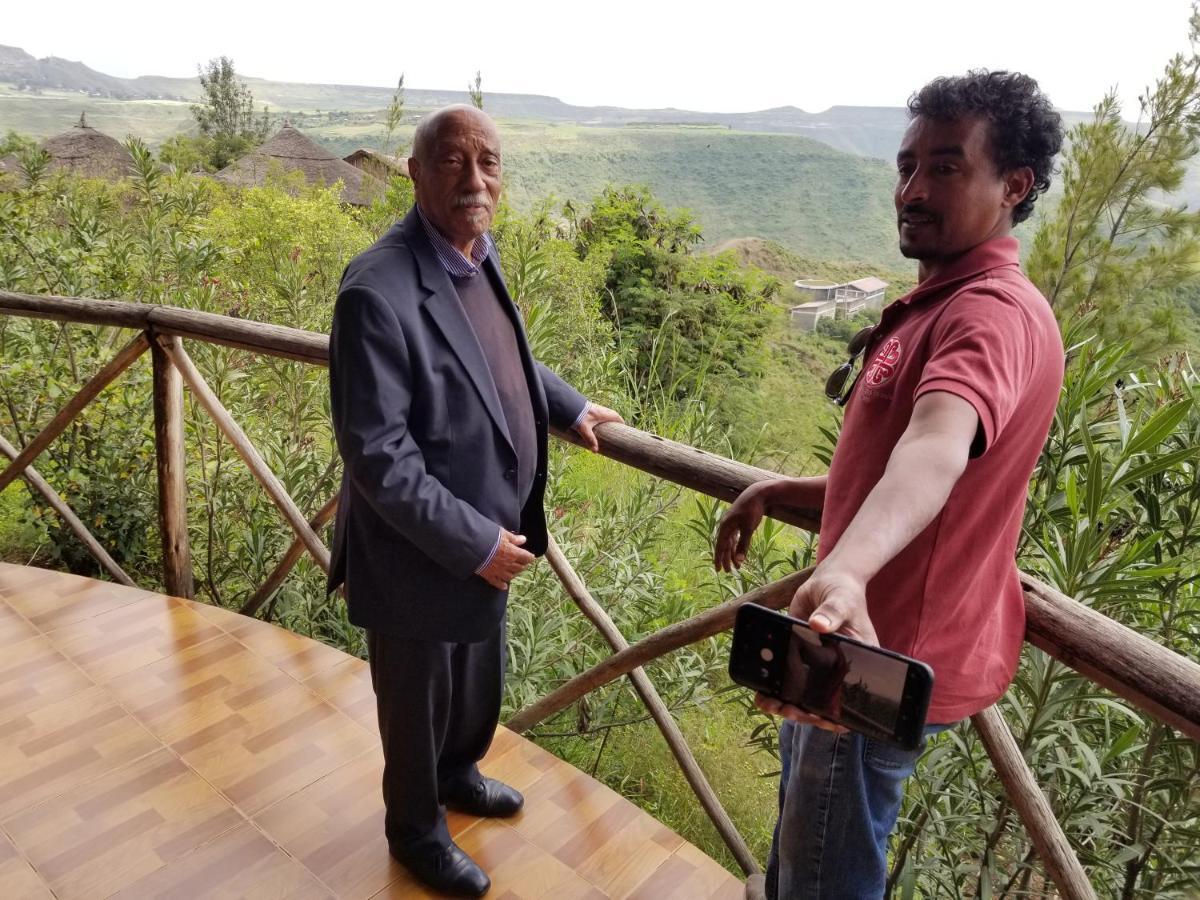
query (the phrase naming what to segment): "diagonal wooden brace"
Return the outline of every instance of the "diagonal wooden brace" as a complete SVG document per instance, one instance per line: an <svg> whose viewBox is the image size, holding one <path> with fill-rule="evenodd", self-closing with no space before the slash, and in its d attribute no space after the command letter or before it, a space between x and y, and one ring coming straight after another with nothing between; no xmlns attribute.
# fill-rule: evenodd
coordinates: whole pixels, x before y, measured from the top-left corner
<svg viewBox="0 0 1200 900"><path fill-rule="evenodd" d="M119 583L132 587L138 587L127 573L110 556L61 497L31 465L25 465L22 473L28 484L44 497L51 508L55 510L81 542L106 571ZM8 441L0 435L0 452L11 459L18 458L18 450Z"/></svg>
<svg viewBox="0 0 1200 900"><path fill-rule="evenodd" d="M29 466L38 455L64 431L86 405L92 401L106 387L128 368L149 346L146 334L140 333L84 385L41 431L20 452L13 461L0 475L0 491L2 491Z"/></svg>
<svg viewBox="0 0 1200 900"><path fill-rule="evenodd" d="M638 667L628 674L639 696L659 728L685 777L714 826L747 876L762 871L748 847L720 802L699 765L678 725L642 667ZM625 650L629 645L607 612L592 596L553 538L549 537L546 559L580 610L604 637L615 653Z"/></svg>
<svg viewBox="0 0 1200 900"><path fill-rule="evenodd" d="M305 550L301 539L295 538L276 567L260 587L238 611L243 615L253 617L282 584ZM310 527L315 530L324 526L335 515L340 497L336 494L321 508L309 522Z"/></svg>
<svg viewBox="0 0 1200 900"><path fill-rule="evenodd" d="M200 404L204 407L220 430L232 444L319 566L327 573L330 567L330 554L279 480L270 469L244 432L217 398L184 349L179 338L158 336L154 339L169 357Z"/></svg>
<svg viewBox="0 0 1200 900"><path fill-rule="evenodd" d="M1095 900L1096 896L1078 859L1055 816L1048 800L1037 783L1003 717L995 705L971 717L1010 801L1017 810L1048 874L1065 900Z"/></svg>

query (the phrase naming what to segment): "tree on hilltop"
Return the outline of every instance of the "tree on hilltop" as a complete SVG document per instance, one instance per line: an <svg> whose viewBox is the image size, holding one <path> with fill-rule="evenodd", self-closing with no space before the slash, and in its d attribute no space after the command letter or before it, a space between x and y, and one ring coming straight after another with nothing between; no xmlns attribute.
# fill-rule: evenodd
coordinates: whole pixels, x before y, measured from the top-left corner
<svg viewBox="0 0 1200 900"><path fill-rule="evenodd" d="M385 116L385 139L382 152L385 156L393 153L392 144L396 131L402 122L405 99L405 76L403 72L398 81L397 88L393 95ZM398 145L395 149L395 153L399 155L402 149L402 145Z"/></svg>
<svg viewBox="0 0 1200 900"><path fill-rule="evenodd" d="M483 94L481 88L481 71L477 70L473 85L468 82L468 91L471 103L478 109L482 110L484 106Z"/></svg>
<svg viewBox="0 0 1200 900"><path fill-rule="evenodd" d="M248 86L237 78L232 59L222 56L210 60L206 67L198 67L203 97L201 103L191 105L192 114L200 131L208 164L215 169L222 168L265 140L270 128L270 118L265 104L260 115L256 113L253 95Z"/></svg>

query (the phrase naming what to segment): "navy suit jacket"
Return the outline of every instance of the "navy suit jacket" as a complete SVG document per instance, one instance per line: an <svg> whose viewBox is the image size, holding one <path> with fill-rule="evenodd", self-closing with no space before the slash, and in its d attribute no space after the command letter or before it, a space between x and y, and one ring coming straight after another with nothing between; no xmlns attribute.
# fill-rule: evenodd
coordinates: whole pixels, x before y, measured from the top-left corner
<svg viewBox="0 0 1200 900"><path fill-rule="evenodd" d="M506 290L495 253L486 258L479 277L490 277L513 323L530 391L537 434L537 468L531 493L523 506L518 497L517 460L490 370L452 283L439 262L415 210L347 265L336 302L330 344L330 380L333 427L344 465L328 588L345 583L351 622L381 632L427 639L468 642L486 639L502 620L507 596L474 573L493 551L499 527L527 536L526 549L541 555L548 544L544 510L548 423L569 429L587 404L581 395L531 356L516 306Z"/></svg>

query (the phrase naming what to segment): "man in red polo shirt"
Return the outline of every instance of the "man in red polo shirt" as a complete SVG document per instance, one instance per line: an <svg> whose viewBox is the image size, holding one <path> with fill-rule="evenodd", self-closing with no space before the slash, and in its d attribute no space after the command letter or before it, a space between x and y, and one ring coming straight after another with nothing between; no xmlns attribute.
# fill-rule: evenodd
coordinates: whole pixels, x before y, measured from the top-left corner
<svg viewBox="0 0 1200 900"><path fill-rule="evenodd" d="M741 565L754 530L771 505L821 508L822 520L817 568L790 604L790 612L821 632L838 632L921 659L936 672L928 720L934 732L989 706L1002 695L1015 673L1024 631L1024 608L1015 559L1028 481L1046 439L1062 384L1064 352L1056 320L1047 302L1021 271L1012 226L1029 217L1037 196L1046 190L1062 137L1061 120L1032 79L1016 73L974 72L963 77L936 79L909 101L911 121L897 156L898 178L895 196L901 252L919 263L919 286L886 308L868 340L853 342L865 361L857 379L829 388L848 408L828 476L764 482L745 491L726 513L718 530L715 553L718 569ZM904 783L919 755L851 732L760 695L759 706L788 718L781 730L780 814L767 875L768 896L783 898L876 897L885 890L887 841L899 811Z"/></svg>

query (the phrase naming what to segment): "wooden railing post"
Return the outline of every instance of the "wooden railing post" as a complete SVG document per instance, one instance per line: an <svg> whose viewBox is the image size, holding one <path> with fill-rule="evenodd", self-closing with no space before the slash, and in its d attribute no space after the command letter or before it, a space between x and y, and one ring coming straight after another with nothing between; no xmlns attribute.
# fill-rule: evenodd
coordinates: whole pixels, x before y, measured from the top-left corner
<svg viewBox="0 0 1200 900"><path fill-rule="evenodd" d="M750 875L761 872L760 867L716 795L691 751L681 730L642 667L637 667L628 674L636 691L662 733L681 770L701 805L745 874ZM600 606L564 555L554 538L550 536L546 556L554 572L580 610L598 630L615 653L628 649L628 643L604 608Z"/></svg>
<svg viewBox="0 0 1200 900"><path fill-rule="evenodd" d="M1037 783L1024 758L1016 741L997 707L992 706L973 716L972 721L1012 804L1017 810L1048 875L1066 900L1095 900L1096 896L1079 861L1054 814L1049 802Z"/></svg>
<svg viewBox="0 0 1200 900"><path fill-rule="evenodd" d="M153 370L153 401L158 491L158 509L163 561L163 580L166 594L190 599L195 596L187 522L187 491L184 448L183 389L181 376L162 347L156 341L150 340ZM178 343L179 338L165 339Z"/></svg>
<svg viewBox="0 0 1200 900"><path fill-rule="evenodd" d="M328 574L330 568L330 554L275 474L271 470L245 433L229 413L206 382L185 350L179 338L159 336L156 341L187 384L195 399L203 406L218 428L230 442L322 570Z"/></svg>

